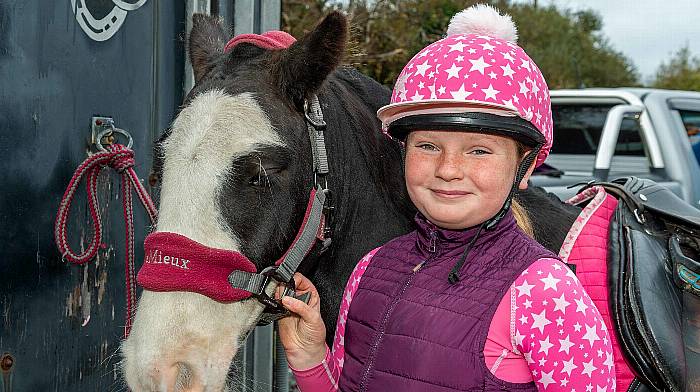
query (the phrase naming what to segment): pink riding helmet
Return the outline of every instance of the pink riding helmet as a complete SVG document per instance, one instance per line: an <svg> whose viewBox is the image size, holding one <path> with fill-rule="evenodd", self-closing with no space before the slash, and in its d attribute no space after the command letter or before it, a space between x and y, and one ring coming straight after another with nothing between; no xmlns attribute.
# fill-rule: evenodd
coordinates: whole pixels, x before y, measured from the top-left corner
<svg viewBox="0 0 700 392"><path fill-rule="evenodd" d="M501 133L530 144L540 144L541 148L537 157L537 166L544 162L551 148L553 139L553 128L549 90L545 80L536 64L517 44L517 30L510 16L501 14L491 6L480 4L471 7L455 15L450 22L446 37L424 48L409 61L400 74L395 85L390 104L381 108L378 112L384 131L393 137L401 138L402 131L422 128L426 122L433 125L433 129L472 129L487 132ZM416 118L422 118L423 123L415 123Z"/></svg>

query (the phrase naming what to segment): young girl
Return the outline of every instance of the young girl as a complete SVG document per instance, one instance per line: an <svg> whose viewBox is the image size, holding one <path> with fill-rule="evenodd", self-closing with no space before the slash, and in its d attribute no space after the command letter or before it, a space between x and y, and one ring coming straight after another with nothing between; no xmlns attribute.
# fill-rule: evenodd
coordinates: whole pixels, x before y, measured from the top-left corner
<svg viewBox="0 0 700 392"><path fill-rule="evenodd" d="M405 173L408 192L419 212L414 232L395 239L364 256L353 272L345 290L332 351L325 344L325 329L319 313L319 298L313 285L303 276L296 275L297 288L313 293L309 306L288 296L281 301L295 315L280 321L280 334L301 391L417 391L530 390L596 392L615 390L615 375L610 338L599 313L573 272L562 262L519 229L510 208L514 191L526 188L532 170L546 159L552 144L552 119L547 85L534 61L515 43L517 34L511 18L480 4L455 15L445 37L423 49L406 65L399 77L390 104L377 112L388 134L405 145Z"/></svg>

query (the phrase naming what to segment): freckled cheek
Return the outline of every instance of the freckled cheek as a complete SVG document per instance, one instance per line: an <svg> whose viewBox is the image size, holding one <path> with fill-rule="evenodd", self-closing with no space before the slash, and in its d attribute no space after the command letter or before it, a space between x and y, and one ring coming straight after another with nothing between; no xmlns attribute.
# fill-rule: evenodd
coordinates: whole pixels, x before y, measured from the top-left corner
<svg viewBox="0 0 700 392"><path fill-rule="evenodd" d="M468 169L469 177L474 184L484 193L505 193L509 192L513 175L511 167L502 165L498 162L484 160L484 161L476 163Z"/></svg>
<svg viewBox="0 0 700 392"><path fill-rule="evenodd" d="M430 157L422 156L418 154L413 154L409 153L406 157L405 170L407 186L421 185L430 180L434 175L435 170L434 167L434 160Z"/></svg>

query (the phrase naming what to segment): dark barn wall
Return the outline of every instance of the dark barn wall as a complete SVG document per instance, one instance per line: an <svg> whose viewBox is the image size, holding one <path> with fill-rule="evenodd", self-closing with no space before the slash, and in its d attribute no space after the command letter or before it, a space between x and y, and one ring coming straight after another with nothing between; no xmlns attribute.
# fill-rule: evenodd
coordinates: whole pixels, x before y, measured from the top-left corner
<svg viewBox="0 0 700 392"><path fill-rule="evenodd" d="M119 357L115 355L123 332L125 306L124 291L124 230L118 177L112 172L102 176L99 195L105 224L104 247L96 261L84 267L63 263L53 240L53 224L58 204L73 171L86 156L90 116L97 114L113 116L118 126L133 134L137 174L145 180L150 170L152 141L169 123L182 98L184 1L149 0L139 8L129 12L120 29L110 39L100 42L92 40L78 25L69 0L0 0L0 201L0 355L10 354L14 360L10 368L8 360L0 368L0 391L103 391L124 389L116 369ZM74 250L92 237L83 196L75 200L69 234ZM136 204L137 266L141 263L143 238L148 228L143 209ZM111 0L86 0L87 5L98 18L114 7Z"/></svg>

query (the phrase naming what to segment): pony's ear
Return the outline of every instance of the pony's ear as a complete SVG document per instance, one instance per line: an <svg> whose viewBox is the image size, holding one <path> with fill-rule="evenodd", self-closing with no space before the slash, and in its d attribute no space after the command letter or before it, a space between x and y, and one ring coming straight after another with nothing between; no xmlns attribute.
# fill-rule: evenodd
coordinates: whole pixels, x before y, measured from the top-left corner
<svg viewBox="0 0 700 392"><path fill-rule="evenodd" d="M211 70L215 58L223 53L228 37L223 24L222 20L218 17L201 14L193 14L193 26L189 36L188 46L190 61L192 65L194 73L195 83L199 82L204 75Z"/></svg>
<svg viewBox="0 0 700 392"><path fill-rule="evenodd" d="M296 106L301 107L305 99L309 97L319 89L327 77L341 62L344 55L348 31L347 20L343 14L336 11L327 16L309 33L285 50L280 52L280 58L277 62L275 73L277 82L283 93L287 95Z"/></svg>

